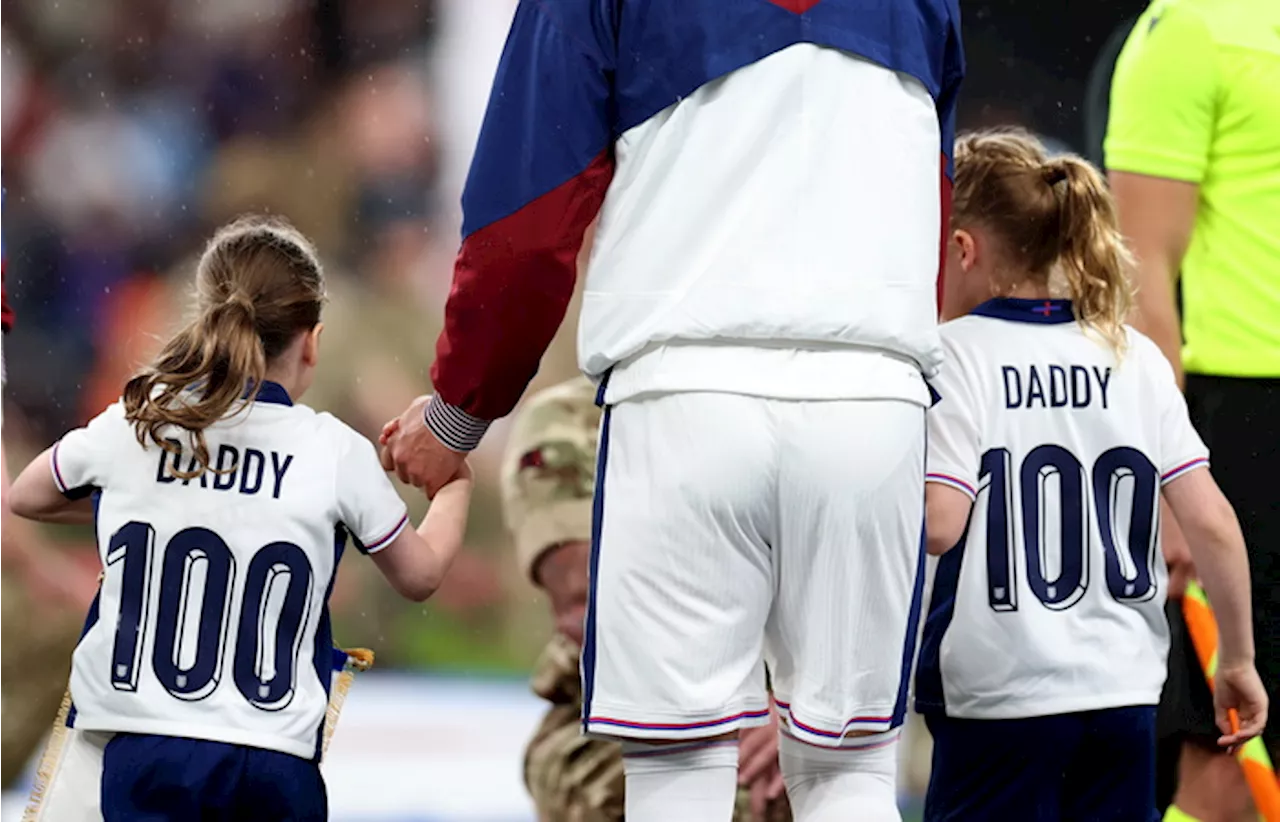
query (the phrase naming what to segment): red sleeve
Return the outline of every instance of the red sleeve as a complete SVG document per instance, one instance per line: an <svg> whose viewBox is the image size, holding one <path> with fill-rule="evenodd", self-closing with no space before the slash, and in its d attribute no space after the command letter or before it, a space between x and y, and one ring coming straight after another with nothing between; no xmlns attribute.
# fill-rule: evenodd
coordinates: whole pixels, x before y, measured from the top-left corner
<svg viewBox="0 0 1280 822"><path fill-rule="evenodd" d="M5 291L4 282L5 269L8 268L9 257L5 255L4 238L4 225L0 225L0 331L7 334L13 330L13 310L9 306L9 292ZM0 185L0 219L4 219L4 187Z"/></svg>
<svg viewBox="0 0 1280 822"><path fill-rule="evenodd" d="M14 320L14 314L7 299L7 290L3 285L3 267L0 263L0 325L2 325L2 330L7 333L12 328Z"/></svg>
<svg viewBox="0 0 1280 822"><path fill-rule="evenodd" d="M510 412L537 371L540 360L562 322L575 287L577 259L587 227L598 212L613 171L611 151L599 154L584 171L519 211L466 237L455 263L454 281L445 311L445 326L437 344L437 358L430 373L439 398L477 418L491 421Z"/></svg>
<svg viewBox="0 0 1280 822"><path fill-rule="evenodd" d="M562 321L574 291L578 255L586 229L599 211L613 174L613 32L603 4L558 4L554 17L545 3L520 3L497 72L463 196L463 237L431 376L436 392L425 413L428 426L440 441L454 450L469 451L478 444L490 421L509 414L519 400Z"/></svg>

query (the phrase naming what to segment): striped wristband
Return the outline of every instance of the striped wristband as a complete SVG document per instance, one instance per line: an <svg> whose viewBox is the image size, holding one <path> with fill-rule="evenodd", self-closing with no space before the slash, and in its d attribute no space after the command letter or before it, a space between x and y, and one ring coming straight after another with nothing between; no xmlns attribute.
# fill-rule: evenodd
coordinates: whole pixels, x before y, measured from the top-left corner
<svg viewBox="0 0 1280 822"><path fill-rule="evenodd" d="M466 453L476 448L490 425L491 421L474 417L456 406L451 405L434 396L428 402L424 411L424 418L426 426L439 441L451 450Z"/></svg>

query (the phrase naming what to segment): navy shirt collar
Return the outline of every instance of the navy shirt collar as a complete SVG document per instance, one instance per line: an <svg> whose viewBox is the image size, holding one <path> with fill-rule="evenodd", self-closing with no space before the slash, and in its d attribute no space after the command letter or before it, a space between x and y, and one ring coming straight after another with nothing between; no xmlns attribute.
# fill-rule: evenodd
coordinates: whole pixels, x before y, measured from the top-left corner
<svg viewBox="0 0 1280 822"><path fill-rule="evenodd" d="M264 381L254 401L259 402L291 406L293 405L293 401L284 387L279 384L272 381Z"/></svg>
<svg viewBox="0 0 1280 822"><path fill-rule="evenodd" d="M1057 324L1074 322L1074 314L1071 301L1066 299L1043 299L995 298L983 303L974 309L970 314L1011 321L1038 324Z"/></svg>

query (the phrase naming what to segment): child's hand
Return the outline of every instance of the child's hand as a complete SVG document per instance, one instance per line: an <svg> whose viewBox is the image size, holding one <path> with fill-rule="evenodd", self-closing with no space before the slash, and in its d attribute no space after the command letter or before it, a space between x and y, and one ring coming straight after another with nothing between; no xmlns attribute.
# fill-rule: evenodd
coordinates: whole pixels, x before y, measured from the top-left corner
<svg viewBox="0 0 1280 822"><path fill-rule="evenodd" d="M386 446L392 436L398 431L400 422L398 418L388 421L383 427L379 439L380 446Z"/></svg>
<svg viewBox="0 0 1280 822"><path fill-rule="evenodd" d="M428 499L433 501L448 497L458 496L468 504L473 486L473 475L469 464L464 460L453 476L433 495L428 495Z"/></svg>
<svg viewBox="0 0 1280 822"><path fill-rule="evenodd" d="M1254 665L1249 662L1241 665L1220 667L1215 678L1214 695L1216 722L1223 734L1217 743L1224 748L1233 749L1261 733L1266 724L1268 712L1268 696Z"/></svg>

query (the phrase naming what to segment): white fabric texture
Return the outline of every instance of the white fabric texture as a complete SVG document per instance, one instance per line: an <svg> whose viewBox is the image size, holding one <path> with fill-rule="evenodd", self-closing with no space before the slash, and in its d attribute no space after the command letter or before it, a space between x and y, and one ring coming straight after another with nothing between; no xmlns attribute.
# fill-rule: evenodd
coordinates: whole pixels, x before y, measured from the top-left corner
<svg viewBox="0 0 1280 822"><path fill-rule="evenodd" d="M849 739L850 744L859 746L840 749L819 748L799 741L784 733L780 739L779 758L795 822L845 822L852 819L861 822L899 822L901 817L896 804L897 730L875 735Z"/></svg>
<svg viewBox="0 0 1280 822"><path fill-rule="evenodd" d="M818 745L838 745L849 731L882 731L901 720L894 716L904 705L904 645L916 639L909 619L919 568L923 503L924 411L902 401L783 402L731 394L681 393L639 399L611 407L601 441L605 468L599 485L601 521L584 670L588 685L587 728L593 735L659 739L708 737L767 721L764 664L767 660L779 708L802 737Z"/></svg>
<svg viewBox="0 0 1280 822"><path fill-rule="evenodd" d="M628 822L729 822L732 817L737 792L738 746L736 739L670 745L634 743L623 743L625 786L625 817Z"/></svg>
<svg viewBox="0 0 1280 822"><path fill-rule="evenodd" d="M824 374L790 372L778 361L731 368L726 375L706 371L697 343L716 348L771 346L888 352L911 362L914 370L932 374L940 363L935 297L941 218L941 139L936 104L917 80L840 50L798 43L707 83L673 105L619 136L615 145L616 167L597 225L586 280L579 331L580 364L587 375L642 369L627 379L617 373L616 391L682 391L687 381L734 381L726 390L770 396L864 396L858 381L837 365ZM668 347L660 367L639 363L648 353Z"/></svg>

